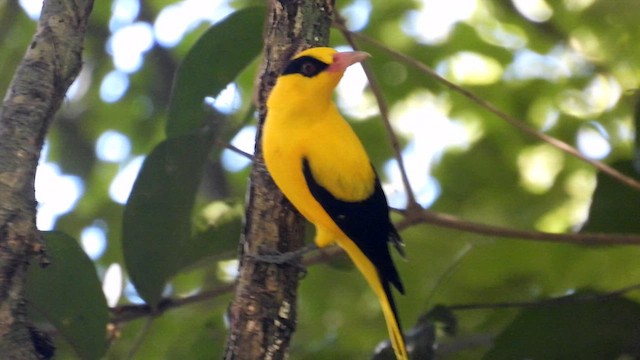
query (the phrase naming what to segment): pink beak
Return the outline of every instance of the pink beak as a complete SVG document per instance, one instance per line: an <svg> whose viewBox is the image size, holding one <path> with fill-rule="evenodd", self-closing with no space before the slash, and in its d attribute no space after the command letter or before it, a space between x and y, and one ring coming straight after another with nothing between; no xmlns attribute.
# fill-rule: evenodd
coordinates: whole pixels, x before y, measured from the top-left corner
<svg viewBox="0 0 640 360"><path fill-rule="evenodd" d="M333 55L333 62L327 69L327 71L332 72L341 72L345 71L347 67L356 63L361 62L370 57L370 54L360 51L353 51L351 52L339 52Z"/></svg>

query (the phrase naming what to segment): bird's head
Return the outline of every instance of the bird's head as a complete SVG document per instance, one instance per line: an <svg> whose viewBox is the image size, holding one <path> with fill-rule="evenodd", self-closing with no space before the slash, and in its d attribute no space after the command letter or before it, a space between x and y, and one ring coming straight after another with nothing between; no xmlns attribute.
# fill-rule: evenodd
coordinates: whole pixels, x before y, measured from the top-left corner
<svg viewBox="0 0 640 360"><path fill-rule="evenodd" d="M359 51L345 52L337 52L335 49L327 47L315 47L303 51L294 56L288 63L279 77L275 86L272 92L272 97L285 97L289 96L310 97L316 99L330 99L333 91L342 77L347 67L351 65L362 61L370 56L368 53Z"/></svg>

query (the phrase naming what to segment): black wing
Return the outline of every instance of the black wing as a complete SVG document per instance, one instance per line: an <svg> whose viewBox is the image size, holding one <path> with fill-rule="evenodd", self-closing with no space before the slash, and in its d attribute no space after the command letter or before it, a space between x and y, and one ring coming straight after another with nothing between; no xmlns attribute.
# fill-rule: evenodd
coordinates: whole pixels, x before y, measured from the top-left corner
<svg viewBox="0 0 640 360"><path fill-rule="evenodd" d="M305 178L311 193L342 231L350 238L375 266L395 313L395 306L389 290L389 282L395 286L400 293L404 293L404 289L389 252L388 242L400 243L400 238L389 217L389 211L387 201L379 180L376 174L374 192L370 197L362 201L356 202L343 201L336 198L327 190L316 182L311 171L309 161L305 158L302 165Z"/></svg>

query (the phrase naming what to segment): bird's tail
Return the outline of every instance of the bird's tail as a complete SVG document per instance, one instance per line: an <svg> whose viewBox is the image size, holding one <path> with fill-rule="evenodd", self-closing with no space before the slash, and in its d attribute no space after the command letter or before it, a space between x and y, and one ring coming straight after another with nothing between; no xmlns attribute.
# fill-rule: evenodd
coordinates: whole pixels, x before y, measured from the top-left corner
<svg viewBox="0 0 640 360"><path fill-rule="evenodd" d="M352 241L338 241L339 245L345 250L356 266L366 279L372 289L379 300L386 322L393 349L398 360L408 360L408 356L399 320L391 290L388 282L381 280L379 273L373 264Z"/></svg>

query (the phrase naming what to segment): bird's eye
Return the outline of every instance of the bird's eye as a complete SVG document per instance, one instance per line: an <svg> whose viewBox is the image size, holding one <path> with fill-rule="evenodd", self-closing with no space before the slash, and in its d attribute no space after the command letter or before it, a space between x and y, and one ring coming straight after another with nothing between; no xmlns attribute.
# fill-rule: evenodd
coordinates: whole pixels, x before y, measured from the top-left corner
<svg viewBox="0 0 640 360"><path fill-rule="evenodd" d="M301 66L300 71L304 76L310 77L316 75L317 71L317 69L316 64L306 61L308 62L304 62Z"/></svg>
<svg viewBox="0 0 640 360"><path fill-rule="evenodd" d="M329 65L315 58L308 56L304 56L297 58L290 61L283 71L282 75L295 74L299 74L306 77L313 77L317 75L328 67Z"/></svg>

